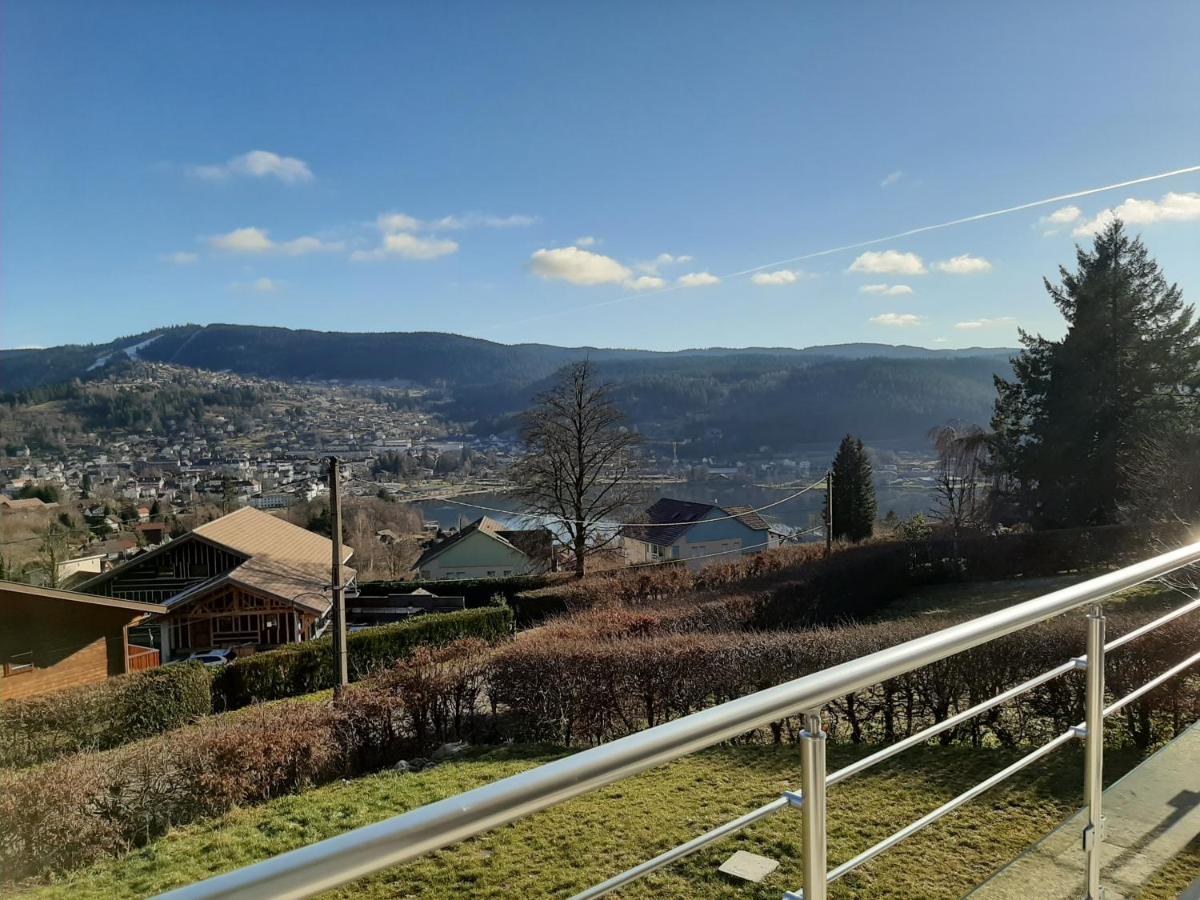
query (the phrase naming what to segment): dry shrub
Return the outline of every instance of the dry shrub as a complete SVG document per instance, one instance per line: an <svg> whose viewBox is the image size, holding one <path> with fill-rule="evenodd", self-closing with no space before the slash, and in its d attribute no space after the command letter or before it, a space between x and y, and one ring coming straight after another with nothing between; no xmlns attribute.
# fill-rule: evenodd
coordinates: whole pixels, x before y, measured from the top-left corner
<svg viewBox="0 0 1200 900"><path fill-rule="evenodd" d="M410 755L427 752L444 740L473 736L488 651L486 642L470 639L441 648L420 648L413 657L350 688L339 698L320 702L280 701L206 719L201 723L105 752L75 755L37 767L0 774L0 881L76 867L155 839L170 827L220 814L238 805L256 804L337 778L360 774Z"/></svg>
<svg viewBox="0 0 1200 900"><path fill-rule="evenodd" d="M420 745L444 742L473 732L479 716L480 700L485 687L487 663L491 653L491 646L484 641L467 639L442 648L422 647L412 657L379 674L368 687L366 693L391 696L402 719L402 730Z"/></svg>
<svg viewBox="0 0 1200 900"><path fill-rule="evenodd" d="M494 652L488 677L493 703L507 707L514 739L595 744L884 649L954 623L954 617L940 617L774 632L580 631L546 627ZM1021 631L829 703L830 736L854 741L898 739L947 718L1084 652L1084 616L1076 614ZM1039 742L1082 719L1083 682L1078 673L1068 673L1013 703L1007 704L942 734L942 742L999 743L1010 746ZM1112 694L1123 694L1187 656L1200 642L1200 616L1177 621L1115 652L1109 669ZM1200 685L1183 678L1134 705L1123 729L1111 728L1115 740L1145 745L1174 733L1196 717ZM1116 636L1148 620L1150 615L1118 613L1110 617L1110 634ZM796 730L797 723L784 720L770 726L775 740Z"/></svg>
<svg viewBox="0 0 1200 900"><path fill-rule="evenodd" d="M104 856L120 852L129 845L123 830L107 813L103 805L112 770L102 754L83 753L40 768L0 774L0 882L45 870L60 870L88 864Z"/></svg>

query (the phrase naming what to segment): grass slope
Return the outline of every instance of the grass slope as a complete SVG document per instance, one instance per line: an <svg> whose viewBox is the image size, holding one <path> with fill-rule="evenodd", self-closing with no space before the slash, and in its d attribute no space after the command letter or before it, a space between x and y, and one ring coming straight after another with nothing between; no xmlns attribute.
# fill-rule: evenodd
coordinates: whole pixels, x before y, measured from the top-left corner
<svg viewBox="0 0 1200 900"><path fill-rule="evenodd" d="M796 746L735 746L713 749L576 800L445 851L373 876L326 896L342 898L438 898L566 895L599 881L775 797L798 781L799 755ZM29 886L27 896L76 900L146 896L226 871L521 771L561 754L542 748L507 748L416 774L385 773L321 788L176 831L125 858L102 863L50 886ZM1076 748L1063 750L875 860L833 887L831 897L957 898L1018 855L1030 843L1056 827L1080 803L1081 755ZM1013 760L1009 751L927 747L830 790L830 864L834 866ZM785 811L626 890L623 896L773 898L800 885L799 815ZM780 859L781 867L761 887L725 879L716 867L737 848ZM1200 872L1200 856L1179 859L1142 893L1144 898L1168 898ZM1106 776L1113 780L1137 762L1131 753L1106 754ZM830 766L842 766L866 749L830 746Z"/></svg>

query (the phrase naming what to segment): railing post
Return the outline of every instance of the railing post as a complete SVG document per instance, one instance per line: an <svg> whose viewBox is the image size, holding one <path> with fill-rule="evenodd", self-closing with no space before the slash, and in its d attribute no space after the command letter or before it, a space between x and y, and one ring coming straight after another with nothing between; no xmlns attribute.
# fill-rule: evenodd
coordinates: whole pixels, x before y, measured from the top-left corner
<svg viewBox="0 0 1200 900"><path fill-rule="evenodd" d="M1086 856L1087 896L1088 900L1101 900L1103 892L1100 882L1101 869L1103 768L1104 725L1105 655L1105 618L1099 603L1089 607L1088 619L1086 681L1086 732L1084 794L1088 814L1086 827L1083 834L1083 846Z"/></svg>
<svg viewBox="0 0 1200 900"><path fill-rule="evenodd" d="M827 900L826 819L826 736L822 729L820 709L807 711L804 716L805 728L800 734L803 796L802 817L804 892L804 900Z"/></svg>

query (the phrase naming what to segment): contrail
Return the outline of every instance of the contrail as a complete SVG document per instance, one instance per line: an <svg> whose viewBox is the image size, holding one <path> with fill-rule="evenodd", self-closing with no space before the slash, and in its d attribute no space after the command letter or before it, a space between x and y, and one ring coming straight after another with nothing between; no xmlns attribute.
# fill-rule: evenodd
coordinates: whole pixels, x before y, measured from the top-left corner
<svg viewBox="0 0 1200 900"><path fill-rule="evenodd" d="M1054 196L934 224L926 225L884 236L804 254L763 264L718 276L723 280L748 275L762 270L795 263L866 247L907 237L1096 194L1200 171L1200 164L1188 167ZM623 295L606 300L496 324L514 326L549 319L686 289L683 285L678 284L650 291Z"/></svg>

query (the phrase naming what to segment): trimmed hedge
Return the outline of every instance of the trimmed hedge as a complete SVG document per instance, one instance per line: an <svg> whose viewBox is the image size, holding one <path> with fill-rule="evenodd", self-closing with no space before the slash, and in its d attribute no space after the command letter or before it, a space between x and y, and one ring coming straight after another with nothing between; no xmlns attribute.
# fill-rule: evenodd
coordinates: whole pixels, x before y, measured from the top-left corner
<svg viewBox="0 0 1200 900"><path fill-rule="evenodd" d="M447 740L476 740L483 721L481 696L490 646L476 639L438 648L420 647L411 658L351 687L338 698L319 702L291 701L254 707L232 715L211 716L194 725L101 753L71 756L36 768L0 771L0 885L18 878L72 869L150 842L172 827L223 814L234 807L256 804L336 779L357 776L418 754L428 754Z"/></svg>
<svg viewBox="0 0 1200 900"><path fill-rule="evenodd" d="M235 709L256 702L281 699L330 688L335 682L331 639L327 637L239 659L221 668L214 677L212 687L213 707L219 710ZM509 637L513 628L513 613L508 607L491 607L427 615L406 622L376 627L349 634L347 648L350 679L358 680L411 655L418 647L443 645L465 638L475 638L490 642Z"/></svg>
<svg viewBox="0 0 1200 900"><path fill-rule="evenodd" d="M5 702L0 708L0 766L14 767L27 766L70 753L106 749L172 730L212 712L209 672L200 663L182 663L109 679L101 683L24 700Z"/></svg>
<svg viewBox="0 0 1200 900"><path fill-rule="evenodd" d="M515 597L522 592L540 589L569 580L572 576L562 573L543 574L494 578L447 580L387 581L360 582L358 586L363 597L380 597L395 593L410 593L416 589L425 589L439 595L464 597L467 608L477 608L489 606L494 596L500 593L511 606Z"/></svg>

